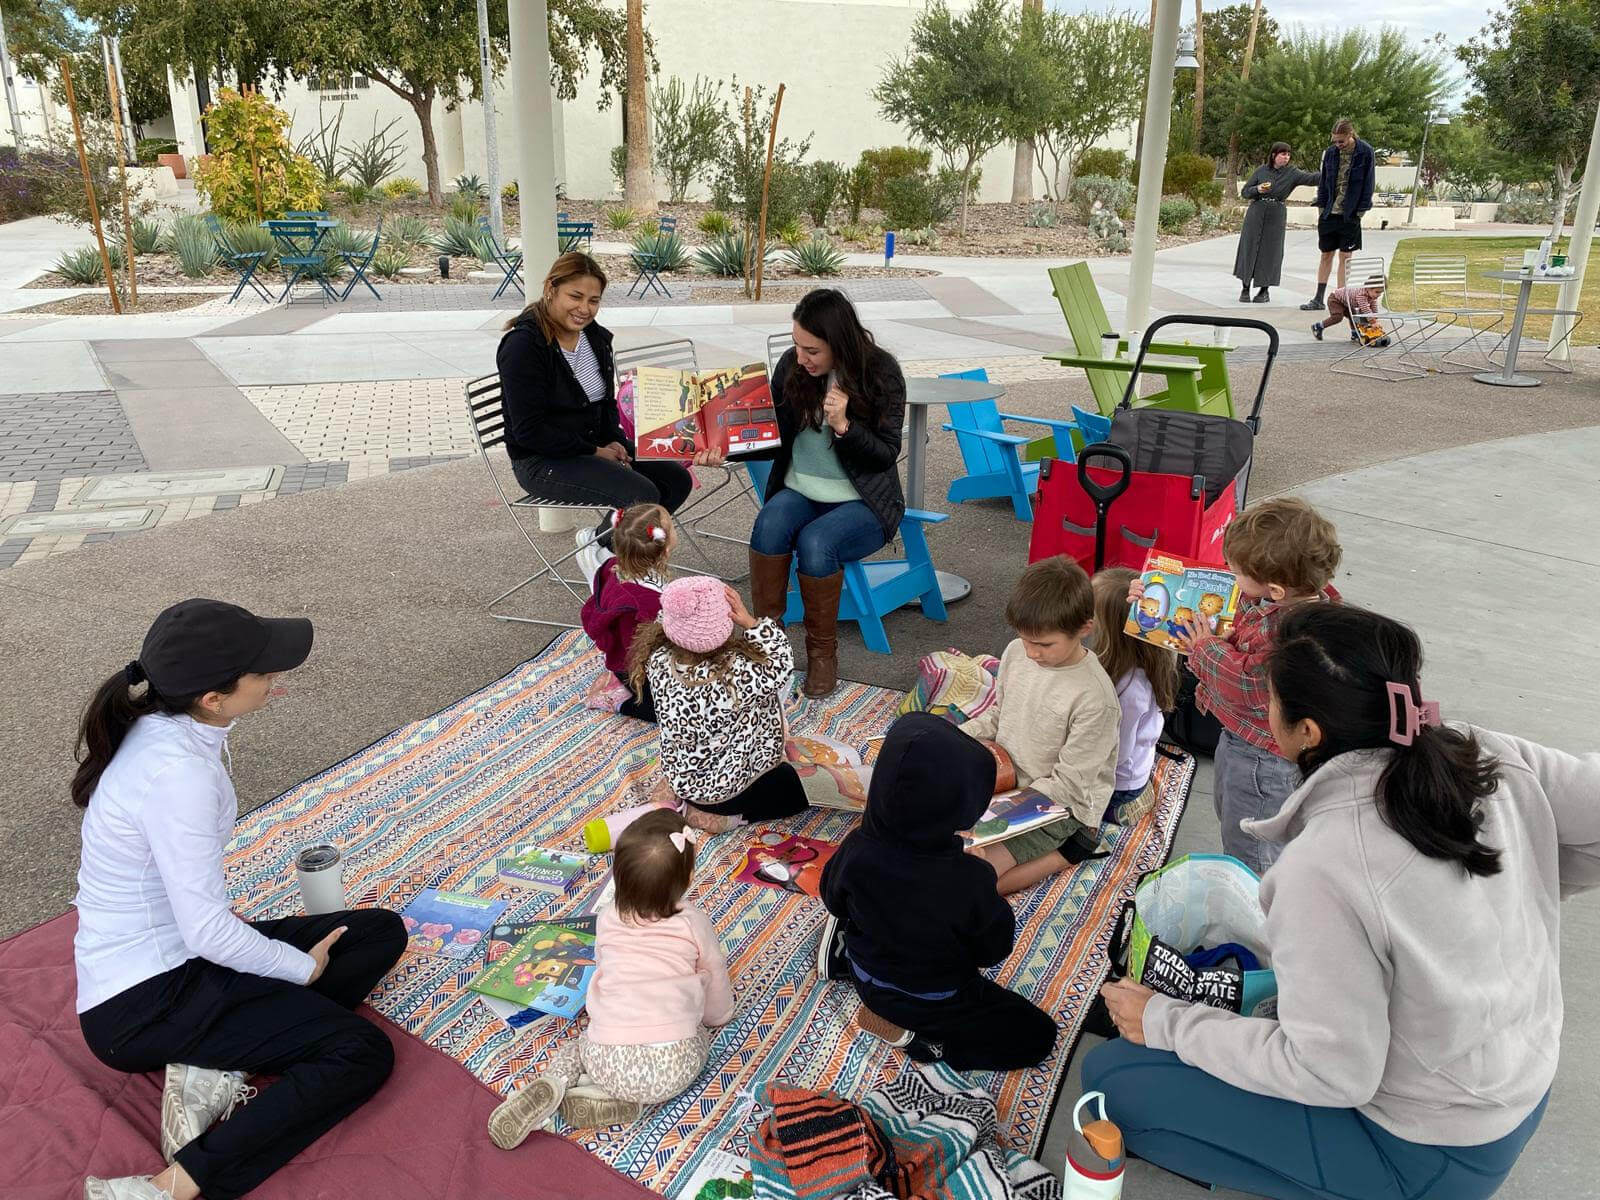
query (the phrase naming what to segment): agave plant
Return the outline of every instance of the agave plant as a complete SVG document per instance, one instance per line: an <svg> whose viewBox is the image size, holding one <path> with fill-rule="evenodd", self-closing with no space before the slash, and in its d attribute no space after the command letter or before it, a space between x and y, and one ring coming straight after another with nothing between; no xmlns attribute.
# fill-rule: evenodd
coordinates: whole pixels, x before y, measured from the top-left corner
<svg viewBox="0 0 1600 1200"><path fill-rule="evenodd" d="M749 242L745 230L726 232L713 238L696 253L696 262L701 269L711 274L724 277L739 277L743 275L746 256L749 251ZM770 260L773 251L769 249L765 257Z"/></svg>
<svg viewBox="0 0 1600 1200"><path fill-rule="evenodd" d="M277 265L278 247L270 233L259 225L246 222L229 222L225 230L228 243L236 253L264 252L266 256L261 261L260 270L269 270Z"/></svg>
<svg viewBox="0 0 1600 1200"><path fill-rule="evenodd" d="M785 256L785 262L806 276L833 276L839 274L846 258L823 233L818 232L805 242L790 247Z"/></svg>
<svg viewBox="0 0 1600 1200"><path fill-rule="evenodd" d="M466 193L459 193L450 200L446 216L462 221L473 222L480 213L479 201L476 196Z"/></svg>
<svg viewBox="0 0 1600 1200"><path fill-rule="evenodd" d="M176 218L168 230L168 242L183 274L191 278L200 278L209 273L216 260L216 245L209 229L201 217L190 215Z"/></svg>
<svg viewBox="0 0 1600 1200"><path fill-rule="evenodd" d="M429 244L430 230L426 220L414 214L402 214L389 220L384 226L384 241L391 246L407 250Z"/></svg>
<svg viewBox="0 0 1600 1200"><path fill-rule="evenodd" d="M372 259L371 268L380 278L392 279L398 276L403 268L409 267L409 255L403 250L390 244L380 248Z"/></svg>
<svg viewBox="0 0 1600 1200"><path fill-rule="evenodd" d="M631 228L639 219L638 213L631 207L624 206L606 210L605 219L608 226L613 231L622 232Z"/></svg>
<svg viewBox="0 0 1600 1200"><path fill-rule="evenodd" d="M443 232L434 236L432 244L440 251L453 257L471 257L486 261L493 258L493 250L487 244L487 237L474 221L466 221L453 216L446 216Z"/></svg>
<svg viewBox="0 0 1600 1200"><path fill-rule="evenodd" d="M354 254L363 253L370 247L372 240L372 231L357 230L342 221L333 228L328 230L319 244L319 250L336 254L341 252Z"/></svg>
<svg viewBox="0 0 1600 1200"><path fill-rule="evenodd" d="M487 197L487 188L477 174L465 175L456 178L454 185L457 195L471 198L475 204Z"/></svg>
<svg viewBox="0 0 1600 1200"><path fill-rule="evenodd" d="M709 235L715 235L727 232L733 227L729 215L717 209L712 209L703 214L699 219L697 225L700 230Z"/></svg>
<svg viewBox="0 0 1600 1200"><path fill-rule="evenodd" d="M652 258L655 270L666 272L680 272L689 265L690 255L687 246L675 232L642 231L635 236L631 245L631 256L636 269L640 266L642 257L648 255Z"/></svg>
<svg viewBox="0 0 1600 1200"><path fill-rule="evenodd" d="M150 254L155 252L161 247L166 231L160 222L143 218L138 218L133 221L132 236L135 252L139 254Z"/></svg>
<svg viewBox="0 0 1600 1200"><path fill-rule="evenodd" d="M104 280L104 266L97 246L89 245L64 252L53 267L54 272L73 284L84 285L98 284ZM113 260L113 268L117 265Z"/></svg>

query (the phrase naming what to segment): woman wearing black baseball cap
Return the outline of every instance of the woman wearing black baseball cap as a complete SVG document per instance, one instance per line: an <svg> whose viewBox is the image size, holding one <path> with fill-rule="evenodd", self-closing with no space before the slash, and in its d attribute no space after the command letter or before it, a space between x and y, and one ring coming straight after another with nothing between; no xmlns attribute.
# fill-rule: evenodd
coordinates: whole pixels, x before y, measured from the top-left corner
<svg viewBox="0 0 1600 1200"><path fill-rule="evenodd" d="M312 626L303 618L264 619L223 601L191 598L159 614L135 659L101 685L83 713L72 799L84 808L75 949L80 1024L90 1050L107 1065L133 1074L166 1069L160 1139L169 1167L158 1175L85 1180L85 1200L225 1200L248 1192L372 1095L393 1068L393 1049L384 1030L352 1012L403 953L407 937L398 915L380 908L246 923L231 911L222 860L238 811L226 760L228 732L235 720L265 706L276 674L302 664L312 648ZM253 1074L277 1074L279 1081L237 1112L234 1105L255 1095L243 1080Z"/></svg>

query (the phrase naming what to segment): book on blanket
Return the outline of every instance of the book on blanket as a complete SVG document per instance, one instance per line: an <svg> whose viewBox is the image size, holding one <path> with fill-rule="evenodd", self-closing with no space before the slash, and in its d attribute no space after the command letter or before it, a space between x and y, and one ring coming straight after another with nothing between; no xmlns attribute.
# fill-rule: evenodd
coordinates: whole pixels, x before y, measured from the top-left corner
<svg viewBox="0 0 1600 1200"><path fill-rule="evenodd" d="M1150 551L1141 575L1144 590L1142 598L1132 603L1124 631L1127 635L1177 651L1180 645L1174 635L1185 620L1222 637L1231 631L1240 596L1235 575L1220 566L1201 563L1160 551Z"/></svg>
<svg viewBox="0 0 1600 1200"><path fill-rule="evenodd" d="M595 970L594 933L568 927L565 921L535 923L511 949L469 983L470 990L549 1014L572 1018L582 1010L588 986Z"/></svg>
<svg viewBox="0 0 1600 1200"><path fill-rule="evenodd" d="M535 845L516 847L511 854L498 860L497 869L500 879L524 887L530 887L557 895L565 895L587 867L590 861L587 855L552 850Z"/></svg>
<svg viewBox="0 0 1600 1200"><path fill-rule="evenodd" d="M506 902L425 887L400 915L408 934L408 950L455 959L465 959L474 956L486 934L507 907Z"/></svg>
<svg viewBox="0 0 1600 1200"><path fill-rule="evenodd" d="M871 767L864 764L861 753L853 747L822 734L792 735L785 740L785 758L796 770L810 806L858 813L864 810L871 777Z"/></svg>
<svg viewBox="0 0 1600 1200"><path fill-rule="evenodd" d="M593 916L576 916L496 923L488 932L486 962L492 965L510 953L523 938L543 926L551 926L591 936L595 933L597 919Z"/></svg>
<svg viewBox="0 0 1600 1200"><path fill-rule="evenodd" d="M996 795L978 822L971 830L961 835L967 846L976 847L1006 840L1037 827L1070 815L1066 808L1053 802L1042 793L1030 788L1020 788Z"/></svg>
<svg viewBox="0 0 1600 1200"><path fill-rule="evenodd" d="M766 367L763 363L694 372L644 366L631 372L636 454L639 459L689 460L699 450L714 449L726 455L773 448L779 444L779 433Z"/></svg>
<svg viewBox="0 0 1600 1200"><path fill-rule="evenodd" d="M733 878L740 882L757 884L815 898L819 897L822 870L838 848L838 844L800 836L786 836L770 831L762 834L741 860Z"/></svg>
<svg viewBox="0 0 1600 1200"><path fill-rule="evenodd" d="M681 1200L743 1200L754 1196L755 1190L750 1160L719 1149L710 1151L688 1175L675 1183L673 1193Z"/></svg>

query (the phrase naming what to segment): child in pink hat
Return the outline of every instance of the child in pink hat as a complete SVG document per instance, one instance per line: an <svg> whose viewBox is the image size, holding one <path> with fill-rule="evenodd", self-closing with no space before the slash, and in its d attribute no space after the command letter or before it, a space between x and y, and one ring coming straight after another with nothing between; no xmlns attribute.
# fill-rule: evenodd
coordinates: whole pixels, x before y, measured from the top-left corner
<svg viewBox="0 0 1600 1200"><path fill-rule="evenodd" d="M793 651L781 624L774 618L753 619L736 590L709 576L675 579L662 590L660 620L637 631L630 660L632 685L636 690L648 683L659 723L661 766L675 797L684 804L684 820L699 828L718 833L744 821L765 821L796 815L808 806L799 774L785 759L784 694L794 670Z"/></svg>

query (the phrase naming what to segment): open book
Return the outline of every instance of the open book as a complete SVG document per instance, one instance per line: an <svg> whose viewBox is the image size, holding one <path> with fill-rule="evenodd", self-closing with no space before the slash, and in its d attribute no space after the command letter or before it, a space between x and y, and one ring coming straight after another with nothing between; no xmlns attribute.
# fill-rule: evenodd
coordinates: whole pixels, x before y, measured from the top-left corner
<svg viewBox="0 0 1600 1200"><path fill-rule="evenodd" d="M729 456L778 446L779 432L766 367L762 362L738 367L695 372L643 366L634 371L632 391L636 453L639 459L690 460L698 450L713 449Z"/></svg>
<svg viewBox="0 0 1600 1200"><path fill-rule="evenodd" d="M1174 634L1185 620L1219 636L1225 636L1231 631L1239 600L1239 592L1235 575L1220 566L1200 563L1161 551L1152 551L1147 557L1141 577L1144 589L1143 597L1132 604L1124 630L1128 635L1174 650L1179 648Z"/></svg>
<svg viewBox="0 0 1600 1200"><path fill-rule="evenodd" d="M1032 829L1070 815L1068 810L1032 788L1021 788L996 795L971 831L961 834L963 842L970 847L981 846L1011 838Z"/></svg>

